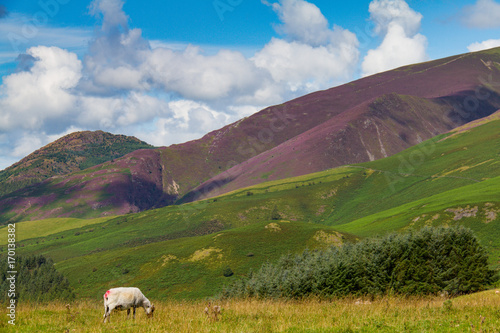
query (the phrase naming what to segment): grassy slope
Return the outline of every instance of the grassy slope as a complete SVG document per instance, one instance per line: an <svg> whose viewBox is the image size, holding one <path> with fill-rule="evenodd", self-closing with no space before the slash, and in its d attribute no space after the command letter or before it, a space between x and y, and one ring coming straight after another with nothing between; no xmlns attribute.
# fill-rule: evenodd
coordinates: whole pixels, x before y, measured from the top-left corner
<svg viewBox="0 0 500 333"><path fill-rule="evenodd" d="M273 260L285 253L323 245L328 242L339 242L343 236L335 231L343 231L345 239L353 239L357 236L370 236L430 224L464 223L475 231L492 254L495 262L500 249L499 225L500 199L499 120L494 121L447 138L443 135L384 160L339 168L305 176L260 184L249 188L232 192L218 198L98 221L91 221L79 228L68 226L43 237L21 240L21 252L43 253L53 258L62 272L66 273L80 295L97 297L104 289L116 285L136 285L152 291L159 297L197 298L212 295L226 282L234 278L225 278L222 274L224 268L229 267L238 275L260 266L265 260ZM38 225L33 223L19 226L27 234ZM460 219L455 219L460 208L467 209ZM273 213L278 213L283 221L272 221ZM276 225L282 230L273 231Z"/></svg>
<svg viewBox="0 0 500 333"><path fill-rule="evenodd" d="M113 220L96 226L94 231L80 234L73 231L56 235L60 239L44 240L36 240L30 245L26 244L23 250L40 251L58 261L57 267L66 275L77 289L79 296L98 297L102 291L115 285L137 285L146 290L151 291L159 298L175 297L186 298L208 297L218 292L224 283L261 265L267 260L275 260L280 256L291 251L300 251L308 247L315 248L334 243L340 244L343 240L343 236L326 226L293 222L264 222L203 236L185 237L134 246L123 242L123 238L108 231ZM229 266L236 275L230 278L223 277L223 270ZM344 238L355 239L348 236Z"/></svg>
<svg viewBox="0 0 500 333"><path fill-rule="evenodd" d="M16 241L23 241L23 240L47 236L65 231L99 223L110 219L110 217L103 217L105 218L89 219L90 220L71 218L56 218L37 221L26 221L17 223L15 228L19 231L16 234ZM8 227L6 226L0 229L0 234L6 234ZM0 245L7 245L7 238L3 239L0 239Z"/></svg>

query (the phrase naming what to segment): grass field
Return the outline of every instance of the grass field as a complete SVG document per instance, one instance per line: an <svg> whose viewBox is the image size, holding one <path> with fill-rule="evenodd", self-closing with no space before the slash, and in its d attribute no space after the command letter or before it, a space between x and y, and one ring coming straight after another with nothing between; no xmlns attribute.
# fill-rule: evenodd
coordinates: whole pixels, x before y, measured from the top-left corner
<svg viewBox="0 0 500 333"><path fill-rule="evenodd" d="M275 332L436 332L500 332L500 295L492 290L453 299L437 298L409 298L387 297L372 300L366 299L345 299L325 301L310 300L300 301L265 301L249 300L216 302L223 308L218 321L209 320L204 313L206 303L202 301L167 301L157 302L150 296L157 309L153 319L147 319L143 310L139 308L135 320L126 320L126 312L114 312L111 316L111 323L102 324L103 308L101 300L82 300L71 303L69 312L63 303L39 304L35 305L21 304L17 310L17 319L15 328L8 324L4 317L0 323L0 331L5 332L195 332L260 332L264 333Z"/></svg>

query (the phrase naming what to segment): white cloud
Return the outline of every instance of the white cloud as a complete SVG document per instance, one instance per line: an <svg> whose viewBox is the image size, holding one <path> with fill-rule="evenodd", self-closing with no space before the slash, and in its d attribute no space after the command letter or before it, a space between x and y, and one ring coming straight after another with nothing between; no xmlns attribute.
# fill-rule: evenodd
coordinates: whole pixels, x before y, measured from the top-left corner
<svg viewBox="0 0 500 333"><path fill-rule="evenodd" d="M76 105L78 108L78 123L91 128L116 129L150 121L156 117L168 113L168 109L167 102L157 98L138 92L130 92L127 96L113 97L89 96L80 96Z"/></svg>
<svg viewBox="0 0 500 333"><path fill-rule="evenodd" d="M90 13L96 16L102 16L103 21L101 27L103 32L108 33L116 33L119 28L126 30L128 29L128 17L123 10L124 1L119 0L93 0L90 6Z"/></svg>
<svg viewBox="0 0 500 333"><path fill-rule="evenodd" d="M203 55L198 47L188 46L182 53L162 48L153 50L144 67L147 76L151 77L153 81L161 85L164 90L177 92L185 98L199 100L213 100L250 94L258 88L265 80L267 74L257 69L251 61L244 57L241 53L227 50L221 50L216 55L210 56Z"/></svg>
<svg viewBox="0 0 500 333"><path fill-rule="evenodd" d="M335 81L341 81L346 79L351 75L358 58L358 53L354 43L356 41L355 37L352 39L353 43L349 45L347 31L346 36L346 42L338 46L337 45L321 46L316 47L298 42L288 42L284 40L275 38L260 51L254 57L255 64L259 67L267 70L271 75L275 82L287 85L289 90L294 91L311 91L319 89Z"/></svg>
<svg viewBox="0 0 500 333"><path fill-rule="evenodd" d="M327 19L323 15L318 7L311 3L299 0L283 0L278 3L272 4L273 9L278 15L283 24L278 26L276 30L293 39L310 45L316 46L323 45L329 41L330 32Z"/></svg>
<svg viewBox="0 0 500 333"><path fill-rule="evenodd" d="M371 14L370 18L375 24L375 33L384 38L378 48L368 51L362 64L363 77L413 63L424 61L428 59L426 51L427 45L427 41L426 37L418 33L421 25L422 15L416 12L403 0L375 0L370 3L369 9Z"/></svg>
<svg viewBox="0 0 500 333"><path fill-rule="evenodd" d="M289 92L306 93L342 82L349 78L352 74L359 58L359 42L355 34L338 26L329 27L329 23L318 7L311 3L301 0L282 0L278 3L272 4L273 10L277 13L283 24L277 27L277 31L285 35L285 39L273 38L261 51L257 52L253 59L257 67L264 69L270 73L274 81L284 86Z"/></svg>
<svg viewBox="0 0 500 333"><path fill-rule="evenodd" d="M1 87L2 99L0 99L0 130L6 131L13 128L42 129L48 119L58 119L71 110L75 103L77 97L69 92L77 85L81 77L82 64L75 54L56 47L40 46L31 48L26 53L35 59L34 64L29 71L24 71L5 77Z"/></svg>
<svg viewBox="0 0 500 333"><path fill-rule="evenodd" d="M423 16L419 13L410 8L406 2L402 0L373 0L369 6L370 18L375 24L375 30L374 32L382 36L388 34L391 25L397 25L403 28L405 35L414 36L419 32Z"/></svg>
<svg viewBox="0 0 500 333"><path fill-rule="evenodd" d="M426 52L427 40L423 35L418 34L411 38L406 35L402 27L398 24L394 24L389 27L387 34L381 44L376 50L369 50L362 65L363 75L366 76L410 64L424 61L428 58Z"/></svg>
<svg viewBox="0 0 500 333"><path fill-rule="evenodd" d="M16 142L12 155L16 156L21 158L28 155L40 147L44 143L40 137L40 135L32 134L26 134L21 139Z"/></svg>
<svg viewBox="0 0 500 333"><path fill-rule="evenodd" d="M475 52L484 50L497 47L500 47L500 39L491 39L482 42L478 42L474 43L471 44L467 47L470 52Z"/></svg>
<svg viewBox="0 0 500 333"><path fill-rule="evenodd" d="M478 0L474 5L465 7L462 14L462 22L469 27L476 28L496 28L500 27L500 4L493 0Z"/></svg>
<svg viewBox="0 0 500 333"><path fill-rule="evenodd" d="M185 100L179 100L168 103L169 114L155 119L151 122L146 130L142 130L136 133L139 136L148 142L158 146L179 142L184 142L198 138L211 131L222 127L228 123L233 122L239 119L235 116L231 116L223 112L219 112L211 108L206 104Z"/></svg>

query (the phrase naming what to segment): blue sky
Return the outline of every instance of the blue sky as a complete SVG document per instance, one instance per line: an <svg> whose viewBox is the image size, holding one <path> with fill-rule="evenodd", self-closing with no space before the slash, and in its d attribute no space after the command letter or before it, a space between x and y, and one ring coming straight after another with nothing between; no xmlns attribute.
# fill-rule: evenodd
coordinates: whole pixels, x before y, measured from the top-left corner
<svg viewBox="0 0 500 333"><path fill-rule="evenodd" d="M0 170L45 144L73 131L102 129L109 132L132 135L156 145L168 145L193 139L264 108L319 89L324 89L399 66L492 47L500 46L500 2L493 0L407 0L338 1L324 0L185 0L181 1L99 0L3 0L0 4Z"/></svg>

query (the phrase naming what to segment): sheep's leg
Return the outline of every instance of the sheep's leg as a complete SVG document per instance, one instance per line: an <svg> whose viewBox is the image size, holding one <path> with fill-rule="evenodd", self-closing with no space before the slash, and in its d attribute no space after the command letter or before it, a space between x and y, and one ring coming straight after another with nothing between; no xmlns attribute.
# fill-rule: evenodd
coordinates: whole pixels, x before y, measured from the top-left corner
<svg viewBox="0 0 500 333"><path fill-rule="evenodd" d="M127 319L129 319L130 315L130 309L131 308L127 309Z"/></svg>
<svg viewBox="0 0 500 333"><path fill-rule="evenodd" d="M110 321L110 313L111 311L109 307L107 306L105 310L104 319L104 321L102 322L106 323L106 319L109 323Z"/></svg>
<svg viewBox="0 0 500 333"><path fill-rule="evenodd" d="M135 321L136 308L137 307L133 306L133 318Z"/></svg>

